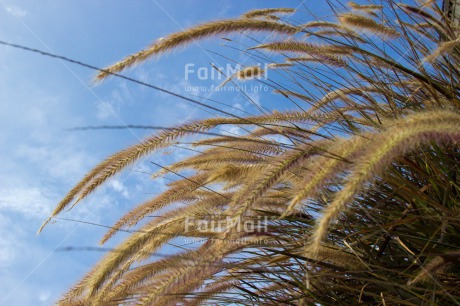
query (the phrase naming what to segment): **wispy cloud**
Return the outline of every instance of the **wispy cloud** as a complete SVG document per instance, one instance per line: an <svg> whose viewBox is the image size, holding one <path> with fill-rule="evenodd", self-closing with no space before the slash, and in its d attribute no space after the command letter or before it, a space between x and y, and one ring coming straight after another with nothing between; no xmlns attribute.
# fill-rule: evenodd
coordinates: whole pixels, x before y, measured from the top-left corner
<svg viewBox="0 0 460 306"><path fill-rule="evenodd" d="M18 235L17 230L13 231L11 230L16 227L14 225L9 219L4 216L0 214L0 234L2 238L0 241L0 269L4 269L8 267L14 260L17 256L18 248L19 244L21 244L20 239L18 239Z"/></svg>
<svg viewBox="0 0 460 306"><path fill-rule="evenodd" d="M97 112L96 117L101 120L112 119L119 119L122 110L124 106L133 101L133 96L130 90L125 82L119 82L117 88L113 89L110 94L110 97L100 101L97 101Z"/></svg>
<svg viewBox="0 0 460 306"><path fill-rule="evenodd" d="M27 15L28 13L26 10L18 6L12 5L5 5L5 10L11 15L17 17L23 17Z"/></svg>
<svg viewBox="0 0 460 306"><path fill-rule="evenodd" d="M51 208L56 204L57 195L42 186L32 187L26 185L7 188L0 188L0 210L4 210L19 213L29 218L44 218L51 212Z"/></svg>

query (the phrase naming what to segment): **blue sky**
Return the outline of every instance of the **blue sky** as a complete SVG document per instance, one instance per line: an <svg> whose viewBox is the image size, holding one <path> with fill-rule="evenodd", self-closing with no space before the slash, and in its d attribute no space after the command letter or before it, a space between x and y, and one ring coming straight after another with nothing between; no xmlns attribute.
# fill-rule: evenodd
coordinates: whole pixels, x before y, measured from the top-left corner
<svg viewBox="0 0 460 306"><path fill-rule="evenodd" d="M172 126L191 120L210 115L178 99L123 80L112 78L97 86L90 85L94 71L54 59L0 45L0 236L0 305L50 305L68 288L80 278L103 253L97 252L63 251L59 248L95 246L106 230L96 226L61 220L49 225L39 237L34 234L64 194L88 171L106 156L139 141L150 133L142 130L130 130L68 131L69 128L87 126L137 124L161 126ZM140 1L100 1L0 0L0 40L16 43L62 55L101 67L106 66L146 46L156 39L195 24L216 19L235 17L251 9L282 6L298 7L301 1L166 1L160 0ZM109 225L135 204L164 189L165 179L152 181L147 174L157 171L149 160L162 164L189 153L178 149L170 155L156 154L137 164L112 180L83 203L60 217ZM126 72L133 77L186 95L187 85L204 85L195 78L184 80L184 66L188 63L209 67L210 62L225 66L228 61L204 50L209 49L223 52L213 40L197 44ZM242 95L219 93L211 97L251 113L257 112ZM263 100L268 93L249 93L254 100L268 108L274 108ZM218 85L220 81L210 80L205 85ZM233 51L233 55L237 60L245 57ZM121 234L109 246L123 238Z"/></svg>

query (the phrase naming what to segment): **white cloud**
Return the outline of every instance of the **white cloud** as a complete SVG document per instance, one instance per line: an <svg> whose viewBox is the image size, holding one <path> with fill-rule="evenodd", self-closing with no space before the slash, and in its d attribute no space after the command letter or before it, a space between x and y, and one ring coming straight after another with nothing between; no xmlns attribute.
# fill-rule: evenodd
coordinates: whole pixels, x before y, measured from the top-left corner
<svg viewBox="0 0 460 306"><path fill-rule="evenodd" d="M97 115L96 113L97 118L102 120L110 118L114 118L116 113L114 108L110 103L106 102L101 103L97 104Z"/></svg>
<svg viewBox="0 0 460 306"><path fill-rule="evenodd" d="M125 198L129 198L130 195L128 190L124 184L118 179L113 179L108 182L108 186L112 188L115 191L119 193Z"/></svg>
<svg viewBox="0 0 460 306"><path fill-rule="evenodd" d="M0 188L0 209L3 210L20 213L29 218L44 218L50 214L51 208L56 204L57 195L42 186L40 188L28 186L15 187L6 188L4 187Z"/></svg>
<svg viewBox="0 0 460 306"><path fill-rule="evenodd" d="M99 100L97 106L97 113L96 115L98 119L119 119L121 111L123 106L130 102L134 99L132 94L126 83L127 82L120 82L117 88L111 91L110 98L106 101Z"/></svg>
<svg viewBox="0 0 460 306"><path fill-rule="evenodd" d="M6 5L5 8L8 13L13 16L18 17L23 17L27 15L28 14L27 11L17 6L10 5Z"/></svg>
<svg viewBox="0 0 460 306"><path fill-rule="evenodd" d="M8 175L19 178L23 182L30 182L30 178L23 175L22 170L29 173L32 171L39 171L41 178L41 182L45 179L58 180L68 183L73 183L82 176L90 164L95 163L94 158L87 153L80 149L73 139L68 138L58 141L54 141L43 144L22 144L17 146L10 156L5 157L12 165L16 172Z"/></svg>
<svg viewBox="0 0 460 306"><path fill-rule="evenodd" d="M0 235L3 239L0 239L0 268L7 268L13 262L16 257L18 252L18 248L21 243L17 232L19 229L13 225L11 221L0 214Z"/></svg>
<svg viewBox="0 0 460 306"><path fill-rule="evenodd" d="M49 300L51 296L50 292L48 291L43 291L39 293L39 297L38 298L40 302L44 303L49 302Z"/></svg>
<svg viewBox="0 0 460 306"><path fill-rule="evenodd" d="M14 249L14 244L11 240L10 237L6 236L8 238L0 240L0 268L7 267L9 266L12 261L16 256L16 253Z"/></svg>

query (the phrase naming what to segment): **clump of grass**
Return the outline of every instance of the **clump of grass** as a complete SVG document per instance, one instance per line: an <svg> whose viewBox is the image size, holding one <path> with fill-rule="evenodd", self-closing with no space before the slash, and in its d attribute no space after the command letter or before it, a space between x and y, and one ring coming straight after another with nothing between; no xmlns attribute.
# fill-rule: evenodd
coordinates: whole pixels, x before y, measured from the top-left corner
<svg viewBox="0 0 460 306"><path fill-rule="evenodd" d="M123 229L135 230L60 299L62 305L114 305L134 303L141 305L197 305L201 303L280 305L390 304L395 305L454 305L460 303L459 229L460 177L460 77L458 40L450 22L434 2L418 6L395 5L390 1L382 5L349 3L356 13L350 14L335 6L337 22L308 21L299 13L287 21L272 17L282 13L294 13L292 9L272 9L251 11L236 20L211 22L172 35L109 68L97 77L103 79L111 72L118 72L133 64L203 38L245 31L259 31L288 34L288 39L262 42L248 49L243 43L245 53L267 59L267 68L282 68L263 80L256 78L265 72L258 65L251 65L231 76L249 82L263 81L273 89L273 102L292 103L293 109L240 117L216 117L189 123L151 136L142 142L112 155L89 172L59 203L51 218L85 199L110 178L135 162L157 150L184 143L198 149L194 155L175 162L157 173L156 178L172 173L180 177L170 183L166 191L128 211L103 237L102 244ZM151 256L164 245L180 237L204 239L197 248L185 250L154 261ZM241 230L237 221L249 222L264 220L254 231ZM237 135L219 134L218 128L237 125L243 133ZM214 225L202 231L198 224L187 224L189 217ZM161 218L144 222L151 213L161 214ZM185 141L188 136L201 136L190 143Z"/></svg>

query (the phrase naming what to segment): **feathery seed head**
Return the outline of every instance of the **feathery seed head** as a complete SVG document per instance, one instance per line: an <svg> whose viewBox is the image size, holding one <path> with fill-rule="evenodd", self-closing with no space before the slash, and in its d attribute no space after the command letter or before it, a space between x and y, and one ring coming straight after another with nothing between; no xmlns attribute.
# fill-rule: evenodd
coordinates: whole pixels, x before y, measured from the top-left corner
<svg viewBox="0 0 460 306"><path fill-rule="evenodd" d="M385 36L383 37L396 38L400 36L399 32L395 29L378 23L370 18L364 16L353 14L345 14L338 16L341 23L347 26L354 28L358 30L363 30L372 33Z"/></svg>

